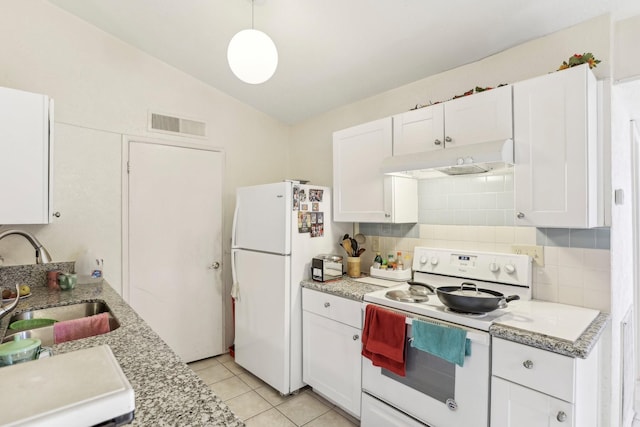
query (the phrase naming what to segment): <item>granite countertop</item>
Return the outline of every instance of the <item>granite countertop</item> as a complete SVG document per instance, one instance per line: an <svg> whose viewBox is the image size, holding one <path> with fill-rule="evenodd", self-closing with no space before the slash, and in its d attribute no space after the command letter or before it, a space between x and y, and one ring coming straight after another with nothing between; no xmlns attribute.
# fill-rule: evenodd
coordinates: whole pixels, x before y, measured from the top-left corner
<svg viewBox="0 0 640 427"><path fill-rule="evenodd" d="M0 284L8 286L18 280L31 286L32 292L31 296L20 301L14 312L80 302L105 301L120 324L120 328L103 335L52 345L54 355L104 344L108 344L135 392L135 418L131 425L148 426L245 426L212 391L168 346L105 281L99 284L79 284L71 291L53 291L44 286L47 270L59 268L68 272L70 267L65 264L54 266L47 264L42 266L30 266L21 273L21 269L10 267L0 268ZM0 335L4 336L10 316L5 316L0 325Z"/></svg>
<svg viewBox="0 0 640 427"><path fill-rule="evenodd" d="M600 312L597 316L585 330L576 341L572 342L552 337L546 335L508 326L493 324L489 331L492 336L516 342L571 357L586 358L590 353L608 324L609 318L609 314Z"/></svg>
<svg viewBox="0 0 640 427"><path fill-rule="evenodd" d="M380 286L359 282L345 275L341 278L325 282L319 282L308 279L301 282L302 287L358 301L363 301L364 294L381 289Z"/></svg>
<svg viewBox="0 0 640 427"><path fill-rule="evenodd" d="M571 357L586 358L607 326L609 318L608 313L600 313L585 330L575 342L571 342L542 334L529 331L524 328L519 328L503 325L494 324L489 328L489 333L494 336ZM345 275L343 278L325 282L317 282L310 280L302 280L301 286L307 288L363 302L363 298L366 293L381 289L381 287L356 281Z"/></svg>

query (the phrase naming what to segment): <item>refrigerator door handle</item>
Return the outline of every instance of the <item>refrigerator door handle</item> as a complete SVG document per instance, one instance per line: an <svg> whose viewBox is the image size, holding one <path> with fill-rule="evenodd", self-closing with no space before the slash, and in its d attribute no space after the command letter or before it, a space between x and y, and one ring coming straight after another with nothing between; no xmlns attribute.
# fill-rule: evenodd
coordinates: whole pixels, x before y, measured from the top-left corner
<svg viewBox="0 0 640 427"><path fill-rule="evenodd" d="M232 280L231 297L236 301L240 299L239 290L239 285L237 281L237 275L235 258L238 251L239 250L233 249L231 251L231 262Z"/></svg>
<svg viewBox="0 0 640 427"><path fill-rule="evenodd" d="M238 202L239 201L236 201L236 205L234 211L233 219L232 224L232 233L231 246L233 249L236 245L236 244L237 222L239 209Z"/></svg>

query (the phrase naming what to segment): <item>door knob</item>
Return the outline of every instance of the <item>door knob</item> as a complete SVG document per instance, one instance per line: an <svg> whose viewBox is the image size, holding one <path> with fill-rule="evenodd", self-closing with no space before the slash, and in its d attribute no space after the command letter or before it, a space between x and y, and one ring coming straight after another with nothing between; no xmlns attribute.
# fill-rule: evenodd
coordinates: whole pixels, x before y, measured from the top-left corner
<svg viewBox="0 0 640 427"><path fill-rule="evenodd" d="M220 268L220 263L216 261L217 262L213 262L212 265L209 266L209 270L210 269L216 270Z"/></svg>

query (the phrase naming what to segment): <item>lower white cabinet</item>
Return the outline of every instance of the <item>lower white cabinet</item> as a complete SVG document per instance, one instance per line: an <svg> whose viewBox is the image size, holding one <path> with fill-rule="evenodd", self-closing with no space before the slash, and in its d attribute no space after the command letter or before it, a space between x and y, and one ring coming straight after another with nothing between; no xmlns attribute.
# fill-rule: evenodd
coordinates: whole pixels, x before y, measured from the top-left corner
<svg viewBox="0 0 640 427"><path fill-rule="evenodd" d="M309 385L316 391L354 416L360 419L361 397L361 352L362 306L359 302L304 288L302 297L303 313L303 381Z"/></svg>
<svg viewBox="0 0 640 427"><path fill-rule="evenodd" d="M559 426L574 426L574 405L564 401L494 376L492 380L492 404L491 427L536 427Z"/></svg>
<svg viewBox="0 0 640 427"><path fill-rule="evenodd" d="M491 427L544 427L551 426L594 427L598 425L598 344L593 348L589 356L585 359L570 357L498 338L493 338L492 353Z"/></svg>

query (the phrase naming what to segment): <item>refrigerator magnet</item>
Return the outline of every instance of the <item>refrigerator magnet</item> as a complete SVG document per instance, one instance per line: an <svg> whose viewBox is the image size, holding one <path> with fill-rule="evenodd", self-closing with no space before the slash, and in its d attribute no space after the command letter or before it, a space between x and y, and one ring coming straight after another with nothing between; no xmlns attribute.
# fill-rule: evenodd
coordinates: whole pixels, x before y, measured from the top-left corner
<svg viewBox="0 0 640 427"><path fill-rule="evenodd" d="M309 192L309 200L312 202L322 202L323 198L323 190L321 189L310 189Z"/></svg>
<svg viewBox="0 0 640 427"><path fill-rule="evenodd" d="M300 210L299 209L299 201L300 203L299 196L299 186L295 186L294 184L293 189L293 205L292 207L294 211Z"/></svg>
<svg viewBox="0 0 640 427"><path fill-rule="evenodd" d="M324 234L324 228L323 224L312 224L311 229L310 237L322 237Z"/></svg>
<svg viewBox="0 0 640 427"><path fill-rule="evenodd" d="M313 202L312 205L312 211L316 211L315 212L319 211L319 203L317 202Z"/></svg>
<svg viewBox="0 0 640 427"><path fill-rule="evenodd" d="M311 224L311 220L309 212L298 212L298 229L299 233L308 233L310 232Z"/></svg>
<svg viewBox="0 0 640 427"><path fill-rule="evenodd" d="M303 211L308 211L308 204L304 203L303 202L300 206L300 210Z"/></svg>

